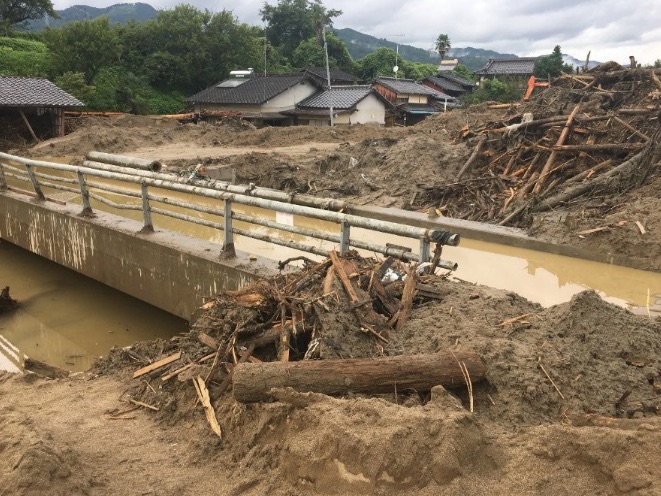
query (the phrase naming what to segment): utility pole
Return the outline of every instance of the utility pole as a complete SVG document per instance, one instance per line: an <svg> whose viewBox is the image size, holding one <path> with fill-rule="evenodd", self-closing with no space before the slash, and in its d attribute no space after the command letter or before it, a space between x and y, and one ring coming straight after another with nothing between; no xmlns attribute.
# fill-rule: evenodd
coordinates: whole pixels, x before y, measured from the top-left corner
<svg viewBox="0 0 661 496"><path fill-rule="evenodd" d="M328 49L326 39L326 27L324 24L322 32L324 47L326 67L327 79L329 98L330 127L334 126L333 104L331 82L330 71L329 66Z"/></svg>

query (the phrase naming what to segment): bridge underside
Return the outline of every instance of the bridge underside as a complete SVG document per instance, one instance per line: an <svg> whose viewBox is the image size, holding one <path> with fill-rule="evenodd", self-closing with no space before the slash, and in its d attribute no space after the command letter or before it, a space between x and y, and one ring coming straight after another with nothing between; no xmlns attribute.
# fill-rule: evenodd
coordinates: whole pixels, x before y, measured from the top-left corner
<svg viewBox="0 0 661 496"><path fill-rule="evenodd" d="M16 193L4 191L0 195L0 238L185 319L189 319L195 310L204 303L204 299L226 290L238 289L262 277L273 275L276 263L266 259L251 261L245 253L238 252L235 259L219 260L221 247L217 244L168 231L141 233L142 224L132 220L101 212L92 217L79 217L81 207L76 205L63 205L47 201L37 201Z"/></svg>

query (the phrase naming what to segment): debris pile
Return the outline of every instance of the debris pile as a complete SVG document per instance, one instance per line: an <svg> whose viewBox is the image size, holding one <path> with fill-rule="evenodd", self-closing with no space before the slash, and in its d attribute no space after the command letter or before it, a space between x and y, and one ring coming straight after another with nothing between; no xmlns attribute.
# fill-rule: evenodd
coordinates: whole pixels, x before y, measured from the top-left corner
<svg viewBox="0 0 661 496"><path fill-rule="evenodd" d="M202 405L208 422L219 437L236 402L296 401L297 395L319 393L352 398L362 394L409 406L426 404L435 385L444 386L465 411L478 413L481 420L505 428L564 420L580 424L595 418L657 416L661 411L661 346L656 338L661 330L661 320L638 316L605 302L593 292L580 293L568 303L545 309L512 293L474 285L423 272L400 261L365 259L352 252L342 258L331 252L330 258L320 263L309 262L301 271L283 273L237 291L225 292L208 301L186 335L115 350L96 364L93 371L99 374L123 371L133 376L125 398L129 409L112 413L121 417L134 408L149 408L165 421L174 422L188 415L200 415Z"/></svg>
<svg viewBox="0 0 661 496"><path fill-rule="evenodd" d="M507 114L500 119L464 126L458 139L465 140L473 146L473 152L456 175L453 183L444 182L430 185L417 198L417 206L437 208L445 215L472 220L529 226L532 218L529 214L609 197L640 186L651 173L658 171L661 157L659 112L661 99L661 82L655 70L613 68L613 64L604 64L587 73L576 75L564 75L552 82L550 87L534 96L529 102L514 106L504 105Z"/></svg>

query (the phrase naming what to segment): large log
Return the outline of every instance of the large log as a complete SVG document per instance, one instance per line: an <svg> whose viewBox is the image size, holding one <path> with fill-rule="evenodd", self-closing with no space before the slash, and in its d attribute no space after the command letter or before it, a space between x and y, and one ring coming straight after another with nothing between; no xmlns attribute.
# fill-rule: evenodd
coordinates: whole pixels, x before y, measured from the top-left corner
<svg viewBox="0 0 661 496"><path fill-rule="evenodd" d="M410 355L372 359L309 360L293 362L267 362L255 364L240 364L235 367L233 375L233 393L236 400L242 402L255 402L272 400L271 389L290 387L299 392L316 392L331 395L343 395L349 393L388 393L413 389L419 392L428 391L436 385L442 385L448 388L465 386L465 380L459 364L464 362L473 383L483 380L487 369L476 352L460 351L454 353L444 352L436 354Z"/></svg>

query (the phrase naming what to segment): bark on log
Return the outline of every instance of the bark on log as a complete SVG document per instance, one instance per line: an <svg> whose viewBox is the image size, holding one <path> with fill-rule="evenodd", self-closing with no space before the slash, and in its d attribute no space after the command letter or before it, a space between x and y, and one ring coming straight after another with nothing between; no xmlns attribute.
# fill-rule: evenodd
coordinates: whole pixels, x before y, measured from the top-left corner
<svg viewBox="0 0 661 496"><path fill-rule="evenodd" d="M458 173L454 181L459 181L463 176L467 172L468 172L479 155L480 152L486 141L486 138L480 138L472 153L469 158Z"/></svg>
<svg viewBox="0 0 661 496"><path fill-rule="evenodd" d="M537 212L549 210L559 205L575 198L587 192L598 188L610 191L618 190L623 191L640 185L647 176L651 168L660 166L661 154L661 145L657 144L638 153L621 164L596 178L573 186L554 196L546 199L537 204L533 210ZM661 134L659 130L651 140L651 144L657 142Z"/></svg>
<svg viewBox="0 0 661 496"><path fill-rule="evenodd" d="M299 392L316 392L332 395L341 395L349 393L390 393L396 390L413 389L417 391L429 391L433 386L440 385L451 388L465 386L465 381L459 363L463 362L466 366L472 382L476 383L484 378L487 369L477 354L473 352L464 351L454 353L446 352L435 354L401 356L372 359L314 360L292 362L268 362L257 364L240 364L235 367L233 375L233 393L236 400L242 402L255 402L272 400L271 389L290 387Z"/></svg>
<svg viewBox="0 0 661 496"><path fill-rule="evenodd" d="M577 104L568 117L564 127L551 154L547 160L537 181L533 189L533 193L540 193L543 184L547 177L556 158L557 154L556 148L560 145L563 145L569 135L570 130L574 119L580 108L580 104Z"/></svg>
<svg viewBox="0 0 661 496"><path fill-rule="evenodd" d="M553 152L602 152L635 151L645 147L645 143L606 143L602 144L592 144L570 145L557 145L553 147Z"/></svg>

